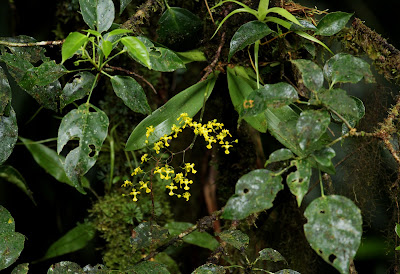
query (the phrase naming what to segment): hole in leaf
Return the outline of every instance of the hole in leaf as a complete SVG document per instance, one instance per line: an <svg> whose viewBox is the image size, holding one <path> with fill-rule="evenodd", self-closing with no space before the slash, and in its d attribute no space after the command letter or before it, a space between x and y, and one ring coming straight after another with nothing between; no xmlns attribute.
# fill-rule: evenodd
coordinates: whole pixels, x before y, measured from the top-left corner
<svg viewBox="0 0 400 274"><path fill-rule="evenodd" d="M333 264L334 260L338 257L333 254L331 254L328 258L331 263Z"/></svg>
<svg viewBox="0 0 400 274"><path fill-rule="evenodd" d="M299 180L300 185L304 180L305 179L301 178Z"/></svg>
<svg viewBox="0 0 400 274"><path fill-rule="evenodd" d="M249 189L246 188L242 191L246 194L249 192Z"/></svg>
<svg viewBox="0 0 400 274"><path fill-rule="evenodd" d="M91 157L95 156L96 152L95 147L92 143L90 146L89 144L89 149L90 147L91 151L88 156Z"/></svg>
<svg viewBox="0 0 400 274"><path fill-rule="evenodd" d="M323 253L319 248L318 251L320 254L324 254Z"/></svg>
<svg viewBox="0 0 400 274"><path fill-rule="evenodd" d="M320 210L321 215L322 214L325 214L325 211L324 210Z"/></svg>

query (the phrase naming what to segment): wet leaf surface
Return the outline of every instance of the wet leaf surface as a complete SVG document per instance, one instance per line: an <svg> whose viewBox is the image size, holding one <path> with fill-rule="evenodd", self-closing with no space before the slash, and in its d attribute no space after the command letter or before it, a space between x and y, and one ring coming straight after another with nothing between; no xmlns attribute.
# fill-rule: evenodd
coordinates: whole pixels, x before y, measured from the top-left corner
<svg viewBox="0 0 400 274"><path fill-rule="evenodd" d="M167 239L169 235L168 229L160 227L160 226L153 222L152 223L148 222L143 222L134 229L132 233L132 238L130 239L133 250L136 250L163 243Z"/></svg>
<svg viewBox="0 0 400 274"><path fill-rule="evenodd" d="M83 98L88 95L95 80L95 76L89 72L80 72L74 76L72 82L67 83L64 87L61 93L60 98L60 108L61 110L67 105L75 101Z"/></svg>
<svg viewBox="0 0 400 274"><path fill-rule="evenodd" d="M356 101L349 96L348 96L346 91L341 89L334 89L328 90L320 93L318 97L321 102L325 105L339 113L343 117L347 119L353 119L358 121L359 113L359 108Z"/></svg>
<svg viewBox="0 0 400 274"><path fill-rule="evenodd" d="M224 267L222 266L217 265L209 263L196 268L192 273L193 274L225 274L226 272Z"/></svg>
<svg viewBox="0 0 400 274"><path fill-rule="evenodd" d="M308 221L304 226L304 231L307 239L313 249L328 263L335 267L341 273L348 273L351 259L353 259L357 251L361 241L362 229L362 222L361 213L358 207L349 199L345 197L336 195L331 195L318 198L313 201L307 208L304 214Z"/></svg>
<svg viewBox="0 0 400 274"><path fill-rule="evenodd" d="M270 171L263 169L259 169L250 172L239 179L235 188L235 193L228 201L221 216L226 219L237 220L243 219L249 216L250 214L259 212L267 209L273 207L273 202L278 192L283 189L282 180L282 176L272 176Z"/></svg>
<svg viewBox="0 0 400 274"><path fill-rule="evenodd" d="M74 55L88 40L87 36L78 32L71 32L67 37L64 42L62 46L62 63L63 63L68 59Z"/></svg>
<svg viewBox="0 0 400 274"><path fill-rule="evenodd" d="M18 128L17 124L16 115L12 107L11 106L8 118L6 115L0 116L0 165L4 163L8 158L11 154L16 143L18 136Z"/></svg>
<svg viewBox="0 0 400 274"><path fill-rule="evenodd" d="M67 261L64 261L51 265L49 269L48 270L47 274L63 274L68 273L81 274L85 273L81 267L76 263Z"/></svg>
<svg viewBox="0 0 400 274"><path fill-rule="evenodd" d="M318 65L313 62L309 60L299 59L290 61L299 69L299 70L302 76L303 82L306 87L311 90L316 92L317 91L321 88L322 88L324 80L323 73L321 69Z"/></svg>
<svg viewBox="0 0 400 274"><path fill-rule="evenodd" d="M260 251L259 252L259 258L262 260L272 261L274 262L283 261L287 263L284 257L277 251L271 248L266 248Z"/></svg>
<svg viewBox="0 0 400 274"><path fill-rule="evenodd" d="M271 153L266 163L266 165L271 163L288 160L294 157L294 155L291 150L283 148L282 148Z"/></svg>
<svg viewBox="0 0 400 274"><path fill-rule="evenodd" d="M2 67L0 65L0 116L3 115L6 109L6 108L11 101L12 97L11 88L10 86L7 78Z"/></svg>
<svg viewBox="0 0 400 274"><path fill-rule="evenodd" d="M86 24L92 29L96 29L100 33L108 30L111 26L114 20L115 12L115 8L112 0L79 0L80 8L83 18Z"/></svg>
<svg viewBox="0 0 400 274"><path fill-rule="evenodd" d="M11 273L12 274L27 274L29 270L29 263L22 263L24 264L20 264L15 267Z"/></svg>
<svg viewBox="0 0 400 274"><path fill-rule="evenodd" d="M296 196L296 198L299 208L305 195L307 194L312 173L311 165L309 161L305 160L296 160L295 165L297 170L288 174L287 179L287 184L292 194Z"/></svg>
<svg viewBox="0 0 400 274"><path fill-rule="evenodd" d="M149 52L146 46L141 40L136 37L130 36L121 38L122 43L126 48L130 55L137 59L149 69L151 69L151 64L150 59Z"/></svg>
<svg viewBox="0 0 400 274"><path fill-rule="evenodd" d="M300 148L304 150L313 145L313 143L317 142L320 138L326 131L330 123L331 117L327 111L311 110L306 110L301 113L299 118L296 124L296 128L299 139Z"/></svg>
<svg viewBox="0 0 400 274"><path fill-rule="evenodd" d="M134 266L132 269L133 272L129 272L129 273L142 274L166 274L170 273L167 269L165 265L157 262L147 261L146 261Z"/></svg>
<svg viewBox="0 0 400 274"><path fill-rule="evenodd" d="M353 13L338 12L333 12L324 16L319 22L316 28L317 28L316 35L330 36L335 34L337 33L344 28L347 23L351 17L352 17Z"/></svg>
<svg viewBox="0 0 400 274"><path fill-rule="evenodd" d="M249 244L249 236L239 230L225 230L218 234L218 235L221 239L223 241L231 245L243 253Z"/></svg>

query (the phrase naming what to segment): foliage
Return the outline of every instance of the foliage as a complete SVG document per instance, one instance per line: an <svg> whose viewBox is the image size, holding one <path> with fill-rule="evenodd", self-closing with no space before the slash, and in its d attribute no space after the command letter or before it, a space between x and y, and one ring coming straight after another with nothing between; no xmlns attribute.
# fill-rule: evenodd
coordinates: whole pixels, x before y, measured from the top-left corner
<svg viewBox="0 0 400 274"><path fill-rule="evenodd" d="M356 128L366 113L363 102L349 93L350 87L364 79L366 83L374 83L374 78L368 62L345 51L334 54L325 43L338 38L353 14L342 12L328 13L316 21L312 16L324 13L315 9L311 15L296 16L283 6L270 7L269 0L252 1L252 6L233 0L221 1L207 11L221 20L215 26L202 13L196 14L183 7L170 7L167 2L147 1L147 5L164 6L165 11L157 16L159 29L140 33L119 25L113 0L79 0L80 12L89 29L71 32L62 42L61 57L50 59L41 43L27 36L0 39L0 178L18 186L34 202L34 195L29 191L30 180L26 180L16 168L6 164L18 140L27 148L36 163L56 180L95 200L86 219L68 231L50 246L41 261L84 249L98 236L105 240L104 256L95 267L87 266L82 268L74 262L64 261L51 265L47 272L104 273L123 271L130 273L177 273L182 244L196 246L210 253L207 261L197 262L197 268L192 267L193 273L224 273L229 269L251 273L258 271L269 273L299 273L283 266L292 264L280 252L253 239L253 230L244 224L256 227L256 220L266 221L277 205L283 192L289 192L294 196L289 196L304 213L305 222L303 226L305 238L315 253L341 273L348 273L360 244L363 231L362 212L353 201L343 196L326 192L323 178L336 173L336 157L345 150L335 144L345 143L349 137L374 138L382 142L399 165L400 159L393 145L400 108L399 102L390 110L387 119L372 132L360 131ZM12 107L12 80L43 107L59 114L60 120L57 137L38 141L19 136L16 114ZM24 247L24 236L15 231L14 220L6 209L0 205L0 269L6 269L17 260ZM215 179L217 171L224 172L224 163L236 161L249 143L253 143L252 158L264 163L264 168L229 166L229 185ZM203 191L210 216L184 223L178 213L197 205ZM164 92L174 85L164 88L172 72L177 77L189 77L191 85L180 83L182 91L175 94ZM261 144L260 138L270 138L281 144L274 152ZM226 190L219 209L217 205L215 184ZM319 197L309 196L313 177L319 182ZM119 15L135 3L120 0ZM14 268L14 273L28 273L28 264L20 264ZM234 22L234 14L249 13L256 21L248 21L247 16ZM201 81L195 66L204 68L204 61L209 61ZM198 48L202 34L208 39L219 36ZM134 16L150 12L145 4ZM55 142L56 151L44 143ZM225 37L231 36L229 47L225 45ZM226 13L223 18L217 13L220 8ZM97 179L88 172L98 172ZM246 48L251 58L242 53ZM228 4L239 8L231 10ZM399 235L398 223L395 232Z"/></svg>

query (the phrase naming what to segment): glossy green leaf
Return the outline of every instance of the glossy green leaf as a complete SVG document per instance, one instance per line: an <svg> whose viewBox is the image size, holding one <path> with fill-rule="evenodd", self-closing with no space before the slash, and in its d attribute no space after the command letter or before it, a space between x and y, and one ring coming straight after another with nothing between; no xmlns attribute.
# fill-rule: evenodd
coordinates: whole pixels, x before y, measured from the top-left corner
<svg viewBox="0 0 400 274"><path fill-rule="evenodd" d="M345 197L336 195L331 196L325 196L315 199L307 208L304 214L307 219L307 223L304 226L305 235L310 245L325 261L333 266L341 273L349 273L350 262L354 257L357 251L361 241L362 231L362 219L360 209L349 199Z"/></svg>
<svg viewBox="0 0 400 274"><path fill-rule="evenodd" d="M13 270L11 273L12 274L28 274L29 268L29 263L24 263L17 265Z"/></svg>
<svg viewBox="0 0 400 274"><path fill-rule="evenodd" d="M273 7L268 9L268 13L276 13L288 20L296 24L301 26L300 22L298 21L296 17L295 17L289 12L285 9L280 7Z"/></svg>
<svg viewBox="0 0 400 274"><path fill-rule="evenodd" d="M162 228L154 222L144 222L135 227L132 233L131 244L134 251L143 248L149 247L150 245L161 244L167 239L169 235L168 233L168 229Z"/></svg>
<svg viewBox="0 0 400 274"><path fill-rule="evenodd" d="M15 225L14 220L9 211L0 205L0 270L3 270L11 265L17 260L21 253L24 247L25 236L15 231Z"/></svg>
<svg viewBox="0 0 400 274"><path fill-rule="evenodd" d="M120 10L119 15L123 14L122 13L132 0L120 0Z"/></svg>
<svg viewBox="0 0 400 274"><path fill-rule="evenodd" d="M272 22L282 26L287 29L290 29L292 25L292 23L281 19L280 18L268 16L268 17L265 18L264 22Z"/></svg>
<svg viewBox="0 0 400 274"><path fill-rule="evenodd" d="M167 269L165 265L157 262L148 261L144 261L134 266L129 272L129 273L142 274L168 274L170 273Z"/></svg>
<svg viewBox="0 0 400 274"><path fill-rule="evenodd" d="M132 30L124 29L122 29L118 28L113 30L108 33L108 37L117 36L115 35L120 35L134 32ZM127 0L123 0L121 1L125 1ZM132 1L130 0L129 0L127 1Z"/></svg>
<svg viewBox="0 0 400 274"><path fill-rule="evenodd" d="M260 251L259 252L259 259L262 260L270 261L274 262L283 261L287 263L284 257L277 251L271 248L266 248Z"/></svg>
<svg viewBox="0 0 400 274"><path fill-rule="evenodd" d="M4 115L0 117L0 165L4 163L8 158L11 154L16 143L18 135L18 128L16 119L16 115L12 107L10 107L9 115L8 117Z"/></svg>
<svg viewBox="0 0 400 274"><path fill-rule="evenodd" d="M195 269L192 273L193 274L225 274L226 272L224 267L222 266L217 265L209 263L207 264L205 264Z"/></svg>
<svg viewBox="0 0 400 274"><path fill-rule="evenodd" d="M127 151L140 149L157 141L166 134L169 135L171 132L171 128L173 124L178 124L177 118L179 117L181 113L188 113L188 117L193 117L203 106L204 97L208 98L212 91L217 78L217 74L213 74L206 80L198 83L186 89L173 97L165 104L141 121L131 134L126 144L126 149ZM155 130L148 139L148 144L145 143L146 139L146 131L148 126L153 126Z"/></svg>
<svg viewBox="0 0 400 274"><path fill-rule="evenodd" d="M42 260L52 258L66 254L79 250L83 248L94 238L96 230L93 224L87 222L85 223L79 224L75 227L70 230L64 235L51 245L46 252Z"/></svg>
<svg viewBox="0 0 400 274"><path fill-rule="evenodd" d="M293 60L291 61L299 70L302 76L303 82L306 87L312 91L316 92L317 91L322 88L324 80L323 72L319 66L313 62L309 60L301 59L296 59L298 60Z"/></svg>
<svg viewBox="0 0 400 274"><path fill-rule="evenodd" d="M126 48L129 53L130 54L142 62L147 68L151 69L151 66L149 53L145 45L145 44L136 37L130 36L126 37L121 38L121 42L124 44Z"/></svg>
<svg viewBox="0 0 400 274"><path fill-rule="evenodd" d="M258 21L252 21L242 25L234 34L230 43L230 48L228 58L228 63L232 56L238 51L243 49L247 46L252 44L273 32L265 23Z"/></svg>
<svg viewBox="0 0 400 274"><path fill-rule="evenodd" d="M328 167L332 165L332 160L336 155L335 151L330 147L326 147L322 149L314 152L313 152L312 156L316 161L319 164L324 167Z"/></svg>
<svg viewBox="0 0 400 274"><path fill-rule="evenodd" d="M67 37L64 42L62 46L62 63L63 63L68 59L74 55L88 40L87 36L78 32L71 32Z"/></svg>
<svg viewBox="0 0 400 274"><path fill-rule="evenodd" d="M400 237L400 224L396 224L395 229L395 231L398 237Z"/></svg>
<svg viewBox="0 0 400 274"><path fill-rule="evenodd" d="M316 36L317 35L330 36L335 34L337 33L344 28L347 23L351 17L352 17L353 13L338 12L333 12L324 16L319 22L317 26Z"/></svg>
<svg viewBox="0 0 400 274"><path fill-rule="evenodd" d="M192 50L184 52L175 52L182 61L185 64L193 62L202 62L207 61L207 59L203 51L197 49L193 49L195 50Z"/></svg>
<svg viewBox="0 0 400 274"><path fill-rule="evenodd" d="M59 127L57 145L57 153L59 154L67 142L75 137L79 138L79 146L69 152L64 163L64 169L68 177L80 193L85 193L80 180L83 175L95 164L102 145L107 135L109 122L107 115L99 109L93 106L91 106L96 112L90 112L89 105L83 104L77 109L73 110L64 116Z"/></svg>
<svg viewBox="0 0 400 274"><path fill-rule="evenodd" d="M270 154L269 158L268 159L265 164L265 166L271 163L288 160L295 157L291 150L284 148L281 149L277 150Z"/></svg>
<svg viewBox="0 0 400 274"><path fill-rule="evenodd" d="M259 5L257 10L258 14L258 19L261 21L263 21L265 18L268 12L269 4L269 0L260 0Z"/></svg>
<svg viewBox="0 0 400 274"><path fill-rule="evenodd" d="M249 244L249 236L239 230L225 230L218 234L218 235L222 241L223 241L231 245L243 253Z"/></svg>
<svg viewBox="0 0 400 274"><path fill-rule="evenodd" d="M313 23L306 20L299 19L298 22L299 20L300 25L296 24L292 24L290 28L290 30L295 31L299 31L297 30L303 31L310 30L314 31L317 30Z"/></svg>
<svg viewBox="0 0 400 274"><path fill-rule="evenodd" d="M20 172L11 166L7 165L1 165L0 168L0 178L5 180L11 183L16 185L19 188L31 199L34 204L35 202L32 193L29 188L24 178L20 173Z"/></svg>
<svg viewBox="0 0 400 274"><path fill-rule="evenodd" d="M296 160L295 163L297 170L288 174L287 179L287 184L292 194L296 196L296 198L299 208L305 195L307 194L312 173L311 165L309 161L305 160Z"/></svg>
<svg viewBox="0 0 400 274"><path fill-rule="evenodd" d="M0 116L3 115L6 109L6 108L11 101L12 97L11 90L7 77L4 72L3 68L0 65Z"/></svg>
<svg viewBox="0 0 400 274"><path fill-rule="evenodd" d="M243 219L249 216L250 214L259 212L271 208L276 195L279 191L283 189L282 180L282 176L273 176L270 171L263 169L259 169L250 172L241 177L238 181L235 188L235 193L228 201L221 216L226 219L237 220Z"/></svg>
<svg viewBox="0 0 400 274"><path fill-rule="evenodd" d="M185 50L192 49L196 44L199 39L202 29L202 22L200 18L194 14L187 10L182 8L176 7L167 7L167 8L160 18L158 24L159 24L159 28L157 32L160 43L165 45L169 48L176 50L176 49Z"/></svg>
<svg viewBox="0 0 400 274"><path fill-rule="evenodd" d="M281 270L277 272L273 273L276 274L300 274L299 272L289 269L285 269Z"/></svg>
<svg viewBox="0 0 400 274"><path fill-rule="evenodd" d="M19 82L19 84L23 89L29 90L37 86L44 86L48 85L52 83L62 76L68 72L63 65L57 64L53 61L48 61L43 63L39 66L28 69L22 78Z"/></svg>
<svg viewBox="0 0 400 274"><path fill-rule="evenodd" d="M75 101L83 98L88 95L95 80L95 76L89 72L84 71L74 75L72 82L67 83L64 87L60 96L60 108L61 110L67 105Z"/></svg>
<svg viewBox="0 0 400 274"><path fill-rule="evenodd" d="M298 100L297 91L289 84L282 82L274 84L267 84L249 94L243 104L243 108L241 116L253 116L263 112L269 107L274 108L283 106L294 102Z"/></svg>
<svg viewBox="0 0 400 274"><path fill-rule="evenodd" d="M102 51L105 57L105 58L109 58L108 57L110 54L113 48L113 46L111 42L107 40L104 40L101 46Z"/></svg>
<svg viewBox="0 0 400 274"><path fill-rule="evenodd" d="M364 117L365 113L365 107L363 103L359 98L352 96L349 97L354 100L356 104L357 108L357 116L346 116L344 117L352 127L356 127L357 123ZM342 135L343 135L349 132L349 129L345 123L342 123ZM333 114L332 113L332 118L337 122L342 122L342 121L337 115Z"/></svg>
<svg viewBox="0 0 400 274"><path fill-rule="evenodd" d="M209 234L205 232L204 232L195 231L182 238L182 240L187 243L195 245L212 250L215 250L219 245L218 241L212 236ZM170 222L165 225L165 226L168 230L170 235L175 236L179 235L182 232L192 227L193 225L194 224L183 222Z"/></svg>
<svg viewBox="0 0 400 274"><path fill-rule="evenodd" d="M313 36L312 36L307 33L303 31L294 31L296 34L308 40L318 44L322 46L327 50L333 55L333 53L329 48L329 47L319 40Z"/></svg>
<svg viewBox="0 0 400 274"><path fill-rule="evenodd" d="M47 274L62 274L69 273L80 274L84 274L85 272L83 270L77 263L68 261L64 261L51 265L47 272Z"/></svg>
<svg viewBox="0 0 400 274"><path fill-rule="evenodd" d="M118 97L122 99L125 105L129 107L132 111L137 112L144 114L150 114L151 112L150 106L148 104L146 96L142 87L132 77L126 76L122 76L116 75L111 78L112 88L113 86L114 91Z"/></svg>
<svg viewBox="0 0 400 274"><path fill-rule="evenodd" d="M318 141L320 138L326 131L330 123L330 116L327 111L311 110L306 110L301 113L296 125L296 128L299 139L300 148L304 150L314 143Z"/></svg>
<svg viewBox="0 0 400 274"><path fill-rule="evenodd" d="M337 83L356 83L360 81L364 77L366 81L370 83L373 82L373 77L368 63L361 59L352 55L344 53L339 53L334 56L328 60L325 64L324 69L324 73L327 78L331 83L331 87L332 86Z"/></svg>
<svg viewBox="0 0 400 274"><path fill-rule="evenodd" d="M241 113L245 99L253 90L253 88L250 84L246 82L246 79L239 75L236 70L228 67L227 69L229 93L234 107L237 112ZM253 117L244 117L243 119L254 128L259 131L265 133L268 127L264 113L261 113Z"/></svg>
<svg viewBox="0 0 400 274"><path fill-rule="evenodd" d="M332 109L338 113L343 117L349 119L354 119L358 121L359 113L359 109L355 100L348 96L345 90L339 89L333 89L331 90L327 90L319 94L318 97L321 102L330 109Z"/></svg>
<svg viewBox="0 0 400 274"><path fill-rule="evenodd" d="M97 29L97 31L101 33L108 30L111 26L114 20L115 12L115 8L112 0L79 0L80 8L83 18L86 24L92 29Z"/></svg>
<svg viewBox="0 0 400 274"><path fill-rule="evenodd" d="M8 71L19 85L40 104L44 107L52 110L57 111L57 103L61 90L61 86L58 80L55 81L47 85L43 86L33 85L35 86L27 85L21 85L20 83L23 79L28 70L35 68L28 60L23 57L21 57L7 53L3 53L5 54L0 55L0 60L6 63Z"/></svg>

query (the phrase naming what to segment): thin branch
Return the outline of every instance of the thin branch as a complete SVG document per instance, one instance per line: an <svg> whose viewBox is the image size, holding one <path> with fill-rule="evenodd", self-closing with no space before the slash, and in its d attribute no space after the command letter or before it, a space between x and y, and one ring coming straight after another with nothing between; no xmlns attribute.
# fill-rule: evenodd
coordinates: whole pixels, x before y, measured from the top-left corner
<svg viewBox="0 0 400 274"><path fill-rule="evenodd" d="M202 77L200 81L204 81L212 72L216 66L218 61L219 60L222 48L225 42L225 38L226 34L224 31L221 36L221 38L219 46L217 50L214 58L210 65L209 65L204 69L205 73L203 77Z"/></svg>
<svg viewBox="0 0 400 274"><path fill-rule="evenodd" d="M23 43L15 42L1 41L0 39L0 45L4 45L10 47L24 47L43 46L48 46L61 45L64 43L65 39L64 40L48 41L33 42Z"/></svg>
<svg viewBox="0 0 400 274"><path fill-rule="evenodd" d="M205 4L211 19L214 24L215 24L215 22L213 18L212 13L209 7L208 2L207 0L204 0Z"/></svg>
<svg viewBox="0 0 400 274"><path fill-rule="evenodd" d="M127 74L133 75L138 78L139 78L148 85L152 89L155 94L157 94L157 92L153 85L142 76L132 71L130 71L126 69L119 67L113 66L106 64L105 66L110 69L125 72Z"/></svg>

